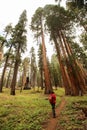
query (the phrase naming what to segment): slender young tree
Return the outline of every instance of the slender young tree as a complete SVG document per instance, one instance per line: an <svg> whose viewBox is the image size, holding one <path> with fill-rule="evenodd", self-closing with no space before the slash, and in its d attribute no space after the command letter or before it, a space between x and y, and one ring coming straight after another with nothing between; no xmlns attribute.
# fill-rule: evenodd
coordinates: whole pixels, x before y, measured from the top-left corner
<svg viewBox="0 0 87 130"><path fill-rule="evenodd" d="M13 44L12 46L11 38L10 40L6 42L2 42L1 47L5 44L9 49L8 49L6 54L5 55L5 62L2 73L0 85L0 92L2 92L3 83L4 81L4 77L7 66L9 58L10 54L11 56L11 51ZM5 36L5 40L8 34L11 35L12 31L12 27L13 26L9 25L5 28L6 33L7 32Z"/></svg>
<svg viewBox="0 0 87 130"><path fill-rule="evenodd" d="M10 55L12 55L11 50L12 45L11 45L7 53L6 54L5 62L4 67L2 73L0 86L0 92L2 92L3 85L5 72L6 72L6 68L7 68Z"/></svg>
<svg viewBox="0 0 87 130"><path fill-rule="evenodd" d="M15 46L15 58L14 69L13 76L11 84L11 93L9 94L14 95L15 95L15 89L17 76L19 64L20 64L21 57L21 53L24 53L26 49L26 31L27 33L26 28L27 17L26 14L26 10L24 10L22 14L21 14L17 25L15 26L12 37L12 41Z"/></svg>

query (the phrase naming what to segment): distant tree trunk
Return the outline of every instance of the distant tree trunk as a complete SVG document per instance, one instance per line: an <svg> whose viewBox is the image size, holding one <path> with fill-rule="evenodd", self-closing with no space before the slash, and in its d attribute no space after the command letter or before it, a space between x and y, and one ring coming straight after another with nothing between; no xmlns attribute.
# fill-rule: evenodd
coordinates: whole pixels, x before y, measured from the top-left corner
<svg viewBox="0 0 87 130"><path fill-rule="evenodd" d="M45 94L48 94L51 90L52 92L52 87L51 82L49 70L47 62L46 53L45 41L44 40L43 28L41 29L42 31L41 30L42 34L42 45L43 59L43 66L44 70L45 84Z"/></svg>
<svg viewBox="0 0 87 130"><path fill-rule="evenodd" d="M29 82L29 77L26 77L26 80L24 88L25 90L30 89Z"/></svg>
<svg viewBox="0 0 87 130"><path fill-rule="evenodd" d="M33 72L32 81L32 86L35 91L35 87L36 77L36 72Z"/></svg>
<svg viewBox="0 0 87 130"><path fill-rule="evenodd" d="M6 69L9 56L7 56L6 59L5 63L2 74L1 79L0 88L0 92L2 92L3 85L4 77Z"/></svg>
<svg viewBox="0 0 87 130"><path fill-rule="evenodd" d="M24 66L24 68L22 78L22 82L23 88L25 86L26 80L26 70Z"/></svg>
<svg viewBox="0 0 87 130"><path fill-rule="evenodd" d="M41 89L43 89L43 71L41 69L40 73L41 79Z"/></svg>
<svg viewBox="0 0 87 130"><path fill-rule="evenodd" d="M10 75L11 73L11 67L10 69L7 80L6 87L7 88L8 88Z"/></svg>

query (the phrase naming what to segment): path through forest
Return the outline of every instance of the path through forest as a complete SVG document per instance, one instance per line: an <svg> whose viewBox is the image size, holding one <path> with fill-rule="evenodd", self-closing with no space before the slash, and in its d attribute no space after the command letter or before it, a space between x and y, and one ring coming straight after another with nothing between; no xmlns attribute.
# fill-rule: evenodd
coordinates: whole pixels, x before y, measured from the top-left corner
<svg viewBox="0 0 87 130"><path fill-rule="evenodd" d="M62 110L65 106L66 104L66 102L63 96L61 103L60 104L56 109L56 118L54 118L51 116L44 126L43 129L44 130L56 130L57 125L60 115L60 114Z"/></svg>

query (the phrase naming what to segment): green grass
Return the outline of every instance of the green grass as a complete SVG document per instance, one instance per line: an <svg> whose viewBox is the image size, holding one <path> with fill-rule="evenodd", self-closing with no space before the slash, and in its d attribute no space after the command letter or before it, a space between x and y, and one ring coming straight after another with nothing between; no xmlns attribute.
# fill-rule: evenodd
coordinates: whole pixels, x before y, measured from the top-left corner
<svg viewBox="0 0 87 130"><path fill-rule="evenodd" d="M45 96L43 91L38 92L38 93L32 90L23 90L21 94L19 89L18 91L17 89L15 96L10 95L9 89L5 89L3 93L0 94L0 130L42 130L42 123L48 119L49 118L49 114L51 111L51 107L49 101L47 100L47 96L46 94ZM59 104L61 100L61 96L64 95L64 90L62 89L57 89L59 90L55 90L55 92L57 95L57 105Z"/></svg>
<svg viewBox="0 0 87 130"><path fill-rule="evenodd" d="M87 128L87 117L83 111L83 110L85 107L87 111L87 95L83 96L74 96L76 97L69 96L65 98L67 102L67 104L65 108L62 112L60 118L60 119L57 126L58 126L57 130L63 130L61 129L68 130L86 130Z"/></svg>

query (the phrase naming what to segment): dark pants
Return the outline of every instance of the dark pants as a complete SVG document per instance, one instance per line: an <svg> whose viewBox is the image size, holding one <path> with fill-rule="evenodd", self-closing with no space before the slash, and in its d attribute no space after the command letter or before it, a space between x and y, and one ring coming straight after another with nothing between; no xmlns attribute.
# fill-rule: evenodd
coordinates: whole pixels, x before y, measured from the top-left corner
<svg viewBox="0 0 87 130"><path fill-rule="evenodd" d="M53 117L55 118L56 117L55 108L55 104L51 104L52 108Z"/></svg>

